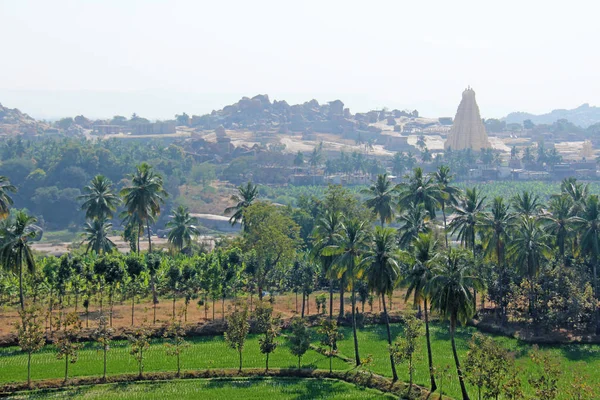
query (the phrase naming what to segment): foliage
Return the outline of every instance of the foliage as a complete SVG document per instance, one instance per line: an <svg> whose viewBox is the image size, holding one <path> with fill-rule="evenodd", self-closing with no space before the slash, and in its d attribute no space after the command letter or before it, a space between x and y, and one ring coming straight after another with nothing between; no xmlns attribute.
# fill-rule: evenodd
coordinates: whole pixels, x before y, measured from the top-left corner
<svg viewBox="0 0 600 400"><path fill-rule="evenodd" d="M301 360L304 355L310 347L311 341L311 332L308 328L306 322L300 318L296 317L292 319L291 326L291 332L289 336L289 345L290 351L294 356L298 357L298 368L302 367L301 366Z"/></svg>
<svg viewBox="0 0 600 400"><path fill-rule="evenodd" d="M238 352L239 356L239 370L242 371L242 354L250 326L248 320L249 315L248 308L244 305L239 306L237 310L230 314L227 319L227 329L224 335L225 341L230 347Z"/></svg>

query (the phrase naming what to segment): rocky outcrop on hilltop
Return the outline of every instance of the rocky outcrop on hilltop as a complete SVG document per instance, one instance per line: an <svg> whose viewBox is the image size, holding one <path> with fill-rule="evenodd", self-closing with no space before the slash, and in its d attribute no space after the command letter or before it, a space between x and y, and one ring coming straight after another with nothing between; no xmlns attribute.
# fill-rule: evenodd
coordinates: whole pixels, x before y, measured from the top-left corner
<svg viewBox="0 0 600 400"><path fill-rule="evenodd" d="M43 132L49 126L46 124L38 121L17 109L12 109L5 107L0 104L0 134L12 135L21 134L35 134Z"/></svg>

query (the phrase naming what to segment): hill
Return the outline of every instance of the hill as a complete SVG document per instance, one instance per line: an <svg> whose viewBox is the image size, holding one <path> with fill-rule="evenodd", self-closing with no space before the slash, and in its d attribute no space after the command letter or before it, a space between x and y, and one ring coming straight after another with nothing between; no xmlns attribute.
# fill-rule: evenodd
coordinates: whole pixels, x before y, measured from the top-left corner
<svg viewBox="0 0 600 400"><path fill-rule="evenodd" d="M530 119L535 124L551 124L561 119L566 119L576 125L585 128L600 122L600 107L592 106L586 103L572 110L562 109L557 109L545 114L537 115L524 112L515 112L508 114L505 118L506 123L517 123L522 124L524 120Z"/></svg>

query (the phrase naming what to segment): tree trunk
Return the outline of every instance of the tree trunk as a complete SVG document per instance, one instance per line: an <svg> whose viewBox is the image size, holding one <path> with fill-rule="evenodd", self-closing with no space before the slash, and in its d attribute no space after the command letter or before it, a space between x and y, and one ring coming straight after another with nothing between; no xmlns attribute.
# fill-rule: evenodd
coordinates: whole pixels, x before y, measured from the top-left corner
<svg viewBox="0 0 600 400"><path fill-rule="evenodd" d="M106 381L107 367L107 352L106 345L104 345L103 365L103 381Z"/></svg>
<svg viewBox="0 0 600 400"><path fill-rule="evenodd" d="M19 294L21 311L24 311L25 307L24 302L23 280L23 276L22 265L19 265Z"/></svg>
<svg viewBox="0 0 600 400"><path fill-rule="evenodd" d="M135 296L132 296L132 300L131 315L131 325L134 326L134 312L135 300Z"/></svg>
<svg viewBox="0 0 600 400"><path fill-rule="evenodd" d="M237 351L239 352L239 372L242 372L242 352L241 350Z"/></svg>
<svg viewBox="0 0 600 400"><path fill-rule="evenodd" d="M267 353L266 356L266 371L270 370L269 369L269 353Z"/></svg>
<svg viewBox="0 0 600 400"><path fill-rule="evenodd" d="M298 311L298 293L296 290L295 295L295 312L297 315Z"/></svg>
<svg viewBox="0 0 600 400"><path fill-rule="evenodd" d="M148 253L150 253L152 252L151 241L151 236L150 232L149 219L147 222L148 244L149 244L148 250Z"/></svg>
<svg viewBox="0 0 600 400"><path fill-rule="evenodd" d="M456 315L451 315L450 327L451 343L452 347L453 355L456 366L458 376L463 400L470 400L466 389L460 364L456 348L455 339L456 319Z"/></svg>
<svg viewBox="0 0 600 400"><path fill-rule="evenodd" d="M386 323L387 336L388 340L388 345L391 346L392 344L392 339L389 321L385 300L385 295L383 292L381 295L383 303L385 323ZM398 377L395 365L394 359L392 354L390 352L390 359L391 367L393 378L393 382L396 382L398 379Z"/></svg>
<svg viewBox="0 0 600 400"><path fill-rule="evenodd" d="M351 301L352 309L352 321L353 335L355 352L356 366L360 366L361 364L360 358L359 355L358 343L356 323L356 316L355 299L355 295L354 282L352 285Z"/></svg>
<svg viewBox="0 0 600 400"><path fill-rule="evenodd" d="M433 365L431 344L430 339L430 335L428 313L428 306L427 299L424 299L424 315L425 321L426 339L428 358L429 372L430 376L431 392L435 392L437 388L434 371Z"/></svg>
<svg viewBox="0 0 600 400"><path fill-rule="evenodd" d="M173 295L172 310L172 319L175 320L176 299L175 295Z"/></svg>
<svg viewBox="0 0 600 400"><path fill-rule="evenodd" d="M66 383L68 380L68 374L69 356L67 355L65 355L65 375L64 382Z"/></svg>
<svg viewBox="0 0 600 400"><path fill-rule="evenodd" d="M224 317L224 305L225 299L223 296L222 301L222 320L226 319Z"/></svg>
<svg viewBox="0 0 600 400"><path fill-rule="evenodd" d="M344 292L343 277L342 280L340 282L340 306L339 315L338 319L343 319L345 315L344 310Z"/></svg>
<svg viewBox="0 0 600 400"><path fill-rule="evenodd" d="M109 316L109 323L110 327L112 327L113 311L113 289L111 288L109 292L109 309L110 307Z"/></svg>
<svg viewBox="0 0 600 400"><path fill-rule="evenodd" d="M442 213L443 215L444 231L446 248L448 248L448 243L447 224L447 220L445 212L445 205L443 201L442 200L441 207Z"/></svg>
<svg viewBox="0 0 600 400"><path fill-rule="evenodd" d="M331 321L333 314L333 279L330 279L329 286L329 317Z"/></svg>
<svg viewBox="0 0 600 400"><path fill-rule="evenodd" d="M301 318L304 318L305 312L305 294L303 290L302 295L302 303L301 314Z"/></svg>

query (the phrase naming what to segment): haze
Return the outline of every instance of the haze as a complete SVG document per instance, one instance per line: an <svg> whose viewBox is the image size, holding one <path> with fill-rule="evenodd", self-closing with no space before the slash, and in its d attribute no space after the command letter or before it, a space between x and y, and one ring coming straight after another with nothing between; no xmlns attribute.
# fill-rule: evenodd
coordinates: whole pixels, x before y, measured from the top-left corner
<svg viewBox="0 0 600 400"><path fill-rule="evenodd" d="M475 87L482 117L502 117L512 111L546 112L556 108L573 108L584 102L600 105L600 55L597 42L600 32L597 17L600 6L591 1L507 1L501 2L463 1L381 2L321 1L210 1L196 2L172 1L0 1L0 34L3 39L0 67L0 102L9 107L17 107L37 118L54 118L83 114L92 118L136 113L151 118L172 118L175 113L204 114L244 97L262 93L293 104L315 98L321 102L340 98L354 112L380 107L417 109L425 116L454 116L463 89L468 85Z"/></svg>

